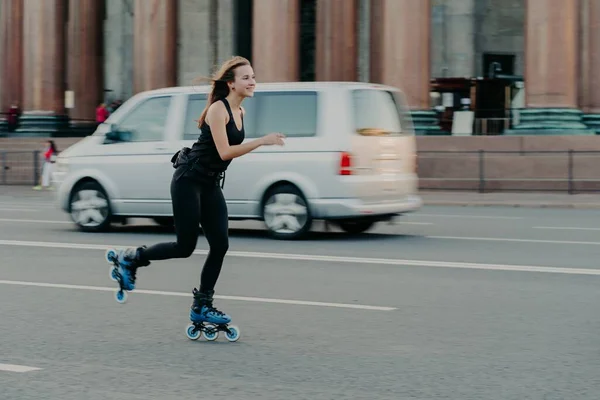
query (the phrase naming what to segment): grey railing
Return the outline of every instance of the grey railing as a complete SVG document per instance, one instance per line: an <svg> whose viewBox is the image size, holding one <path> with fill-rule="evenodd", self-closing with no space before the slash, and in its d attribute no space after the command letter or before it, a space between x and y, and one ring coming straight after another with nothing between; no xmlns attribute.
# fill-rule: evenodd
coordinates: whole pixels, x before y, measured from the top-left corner
<svg viewBox="0 0 600 400"><path fill-rule="evenodd" d="M41 153L39 150L0 150L0 184L5 185L35 185L39 184L41 173L41 164L42 166Z"/></svg>

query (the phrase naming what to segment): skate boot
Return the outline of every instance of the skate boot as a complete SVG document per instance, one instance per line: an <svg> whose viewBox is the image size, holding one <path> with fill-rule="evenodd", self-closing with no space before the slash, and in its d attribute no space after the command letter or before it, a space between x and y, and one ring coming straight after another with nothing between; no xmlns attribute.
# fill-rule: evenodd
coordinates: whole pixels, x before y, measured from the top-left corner
<svg viewBox="0 0 600 400"><path fill-rule="evenodd" d="M136 275L137 268L149 265L149 262L145 262L140 259L140 251L143 247L141 248L129 248L122 250L118 253L112 249L107 250L106 255L107 261L113 265L110 272L111 278L119 283L120 289L116 295L117 301L121 303L125 302L127 297L125 291L132 291L135 289Z"/></svg>
<svg viewBox="0 0 600 400"><path fill-rule="evenodd" d="M231 321L231 317L213 306L213 302L214 290L203 293L194 288L193 292L194 300L191 306L190 313L190 319L192 323L187 328L187 334L188 338L195 340L199 338L201 333L208 341L216 340L220 331L225 332L227 339L232 342L237 341L240 335L238 326L228 325Z"/></svg>
<svg viewBox="0 0 600 400"><path fill-rule="evenodd" d="M190 312L190 320L193 322L206 322L219 325L228 324L232 319L226 314L216 309L213 305L213 301L214 291L208 291L207 293L203 293L195 289L193 290L194 300Z"/></svg>

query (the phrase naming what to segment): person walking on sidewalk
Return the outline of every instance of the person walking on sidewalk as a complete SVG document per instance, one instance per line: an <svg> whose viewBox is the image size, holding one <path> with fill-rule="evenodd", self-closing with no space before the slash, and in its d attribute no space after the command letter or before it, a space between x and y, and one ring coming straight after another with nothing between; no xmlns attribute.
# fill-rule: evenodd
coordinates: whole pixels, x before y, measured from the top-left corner
<svg viewBox="0 0 600 400"><path fill-rule="evenodd" d="M49 189L51 184L52 175L54 168L58 151L55 144L53 140L47 140L47 146L44 151L44 162L43 160L41 179L40 185L35 186L33 189L36 190Z"/></svg>

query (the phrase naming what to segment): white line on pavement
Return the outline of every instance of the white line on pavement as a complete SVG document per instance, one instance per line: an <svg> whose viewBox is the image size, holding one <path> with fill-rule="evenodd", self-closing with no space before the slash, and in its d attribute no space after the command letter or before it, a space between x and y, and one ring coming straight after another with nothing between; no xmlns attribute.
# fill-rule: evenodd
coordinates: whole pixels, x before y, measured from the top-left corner
<svg viewBox="0 0 600 400"><path fill-rule="evenodd" d="M523 217L505 216L496 216L474 215L466 215L456 214L458 215L450 214L429 214L416 213L412 214L408 214L404 216L404 218L413 217L429 217L452 218L467 218L474 219L472 218L489 219L497 219L512 220L516 220L523 219Z"/></svg>
<svg viewBox="0 0 600 400"><path fill-rule="evenodd" d="M0 222L8 222L29 223L38 223L43 224L41 223L50 224L71 224L73 223L68 221L50 220L44 220L22 219L16 219L4 218L0 218Z"/></svg>
<svg viewBox="0 0 600 400"><path fill-rule="evenodd" d="M600 231L600 228L586 227L555 227L541 226L532 227L535 229L556 230L576 230L595 231Z"/></svg>
<svg viewBox="0 0 600 400"><path fill-rule="evenodd" d="M600 242L576 241L547 240L535 239L527 239L505 238L481 237L473 237L451 236L423 236L423 237L431 239L458 240L473 241L492 241L509 242L532 243L556 244L573 245L600 245Z"/></svg>
<svg viewBox="0 0 600 400"><path fill-rule="evenodd" d="M0 208L0 211L17 212L38 212L41 211L37 209L23 208L2 208L4 207Z"/></svg>
<svg viewBox="0 0 600 400"><path fill-rule="evenodd" d="M38 370L41 370L41 368L31 367L21 365L5 364L0 364L0 371L14 372L21 373L34 371Z"/></svg>
<svg viewBox="0 0 600 400"><path fill-rule="evenodd" d="M467 263L463 262L394 259L384 258L352 257L304 254L256 252L240 251L230 251L227 256L234 257L291 260L342 263L374 264L385 265L430 267L445 268L527 272L556 273L578 275L600 275L600 269L590 269L555 267L500 264ZM20 246L91 250L105 250L109 248L121 249L128 246L119 246L109 245L50 242L17 241L9 240L0 240L0 245L13 246ZM207 255L208 250L196 250L193 254L202 255ZM591 241L590 244L600 244Z"/></svg>
<svg viewBox="0 0 600 400"><path fill-rule="evenodd" d="M216 298L221 299L238 301L283 304L313 306L341 308L357 309L375 311L392 311L397 309L393 307L374 306L354 304L319 302L296 300L250 297L237 296L215 295ZM50 283L18 281L0 280L0 284L54 288L100 291L106 291L115 292L117 288L106 287ZM166 296L189 297L190 293L137 289L131 293L141 294L145 294Z"/></svg>
<svg viewBox="0 0 600 400"><path fill-rule="evenodd" d="M433 223L427 222L412 222L406 221L398 220L394 222L394 225L433 225Z"/></svg>

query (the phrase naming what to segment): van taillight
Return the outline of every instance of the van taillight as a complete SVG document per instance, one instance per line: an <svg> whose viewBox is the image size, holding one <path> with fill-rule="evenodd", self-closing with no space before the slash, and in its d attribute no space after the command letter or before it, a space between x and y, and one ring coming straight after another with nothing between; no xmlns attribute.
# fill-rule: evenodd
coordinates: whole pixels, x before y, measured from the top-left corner
<svg viewBox="0 0 600 400"><path fill-rule="evenodd" d="M342 152L340 156L340 165L339 174L342 175L351 175L352 173L352 164L351 155L346 152Z"/></svg>

